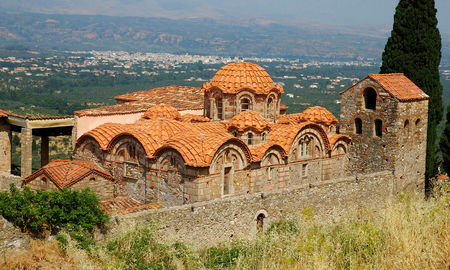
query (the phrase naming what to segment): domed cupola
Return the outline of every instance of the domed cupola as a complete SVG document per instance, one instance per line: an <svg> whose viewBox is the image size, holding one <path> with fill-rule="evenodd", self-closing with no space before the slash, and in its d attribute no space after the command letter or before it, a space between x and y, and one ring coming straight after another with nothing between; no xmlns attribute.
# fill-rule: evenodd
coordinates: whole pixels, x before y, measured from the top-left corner
<svg viewBox="0 0 450 270"><path fill-rule="evenodd" d="M322 125L325 130L329 133L335 133L336 131L336 126L338 122L338 119L329 111L326 108L318 106L313 106L315 107L310 107L306 109L306 110L299 114L299 118L300 122L303 121L307 121L316 123Z"/></svg>
<svg viewBox="0 0 450 270"><path fill-rule="evenodd" d="M141 118L142 119L179 119L181 116L179 112L173 107L169 105L163 104L159 104L161 105L156 105L149 108L144 114Z"/></svg>
<svg viewBox="0 0 450 270"><path fill-rule="evenodd" d="M202 88L205 93L205 115L213 120L230 120L233 116L242 111L251 110L256 111L260 113L271 122L275 122L279 115L280 105L280 95L284 92L282 87L274 83L268 73L260 66L254 63L242 62L228 64L222 67L214 76L210 82L203 84Z"/></svg>
<svg viewBox="0 0 450 270"><path fill-rule="evenodd" d="M227 124L228 130L230 133L246 142L249 145L254 145L267 142L270 129L269 122L257 112L248 110L239 113L232 118Z"/></svg>

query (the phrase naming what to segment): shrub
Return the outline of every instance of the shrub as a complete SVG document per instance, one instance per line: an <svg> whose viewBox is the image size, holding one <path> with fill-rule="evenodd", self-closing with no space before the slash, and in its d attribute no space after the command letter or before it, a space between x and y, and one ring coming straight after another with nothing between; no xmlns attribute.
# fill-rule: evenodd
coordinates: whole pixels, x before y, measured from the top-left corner
<svg viewBox="0 0 450 270"><path fill-rule="evenodd" d="M23 191L19 191L15 185L11 184L9 192L0 192L0 214L6 219L25 232L29 232L36 236L40 236L47 231L54 233L58 232L61 228L66 228L72 231L82 231L91 232L96 226L103 229L105 224L109 218L102 209L98 200L96 194L87 189L80 191L73 191L65 189L61 191L32 191L26 186Z"/></svg>

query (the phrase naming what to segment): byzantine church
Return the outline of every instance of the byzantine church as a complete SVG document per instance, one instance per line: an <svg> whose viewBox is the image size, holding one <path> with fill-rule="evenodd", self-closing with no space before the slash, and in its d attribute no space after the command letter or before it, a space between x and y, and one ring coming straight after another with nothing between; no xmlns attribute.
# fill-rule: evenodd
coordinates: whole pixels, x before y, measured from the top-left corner
<svg viewBox="0 0 450 270"><path fill-rule="evenodd" d="M401 94L411 90L412 102L427 102L428 97L402 74L371 75L342 93L344 100L358 100L358 103L347 102L341 106L349 112L341 117L341 128L337 118L325 108L316 106L299 113L285 114L286 107L280 104L283 88L275 84L267 72L259 65L246 62L238 62L223 66L210 81L203 84L201 88L172 86L126 94L115 98L119 104L76 112L73 161L54 160L24 179L24 183L34 188L90 187L104 200L116 201L125 198L147 205L154 204L160 207L167 207L253 193L265 193L302 185L309 185L341 178L352 173L348 168L354 168L354 172L368 173L360 166L354 166L365 159L364 153L352 154L353 138L360 145L375 145L380 143L380 162L391 162L396 156L384 156L391 151L396 152L392 142L396 140L397 128L403 127L403 120L399 120L388 127L387 119L393 115L379 116L387 118L371 119L378 111L391 112L380 107L387 100L392 108L403 102ZM369 124L362 129L368 134L361 134L361 125L365 125L365 113ZM419 134L427 134L422 125ZM392 131L393 136L386 136Z"/></svg>

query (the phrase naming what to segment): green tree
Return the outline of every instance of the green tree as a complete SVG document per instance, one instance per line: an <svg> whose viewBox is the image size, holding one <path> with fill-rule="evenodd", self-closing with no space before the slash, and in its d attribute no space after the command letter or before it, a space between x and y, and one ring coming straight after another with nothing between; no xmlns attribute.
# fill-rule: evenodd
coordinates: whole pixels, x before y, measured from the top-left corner
<svg viewBox="0 0 450 270"><path fill-rule="evenodd" d="M434 0L400 0L395 12L394 19L393 29L385 47L382 57L381 73L390 73L399 72L403 73L425 92L430 96L428 114L427 151L425 180L426 186L426 190L429 190L430 184L428 180L437 173L437 167L435 163L436 144L437 134L436 128L442 117L443 112L442 99L442 86L440 82L439 67L441 56L441 37L437 25L435 2Z"/></svg>
<svg viewBox="0 0 450 270"><path fill-rule="evenodd" d="M447 115L446 117L447 119L444 131L441 136L440 143L440 148L442 153L443 161L443 166L448 175L450 175L450 105L448 105L447 108Z"/></svg>

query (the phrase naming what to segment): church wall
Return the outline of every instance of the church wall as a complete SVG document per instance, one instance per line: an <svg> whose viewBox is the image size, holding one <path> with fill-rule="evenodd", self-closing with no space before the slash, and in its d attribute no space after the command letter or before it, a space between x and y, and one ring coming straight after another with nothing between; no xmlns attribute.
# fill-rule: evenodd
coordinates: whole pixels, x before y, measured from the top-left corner
<svg viewBox="0 0 450 270"><path fill-rule="evenodd" d="M302 218L302 211L307 208L313 209L313 213L323 215L330 214L334 211L340 211L357 207L382 203L391 196L393 185L393 175L389 170L377 173L362 175L358 179L354 177L348 177L293 187L283 190L238 196L174 207L165 209L145 211L118 217L119 223L131 228L135 225L147 224L157 220L159 232L175 240L180 240L202 246L211 245L216 243L238 239L250 239L256 237L257 231L256 218L259 213L267 214L264 220L264 228L269 228L272 223L283 220Z"/></svg>
<svg viewBox="0 0 450 270"><path fill-rule="evenodd" d="M68 188L74 190L81 190L89 188L96 193L99 200L105 200L110 199L114 197L114 186L113 182L99 175L95 175L91 174L86 177ZM41 190L45 191L58 190L57 186L47 178L44 176L41 176L26 184L32 190ZM47 179L44 182L43 178Z"/></svg>
<svg viewBox="0 0 450 270"><path fill-rule="evenodd" d="M403 102L399 104L399 117L397 122L398 130L398 136L396 145L398 148L395 165L395 174L397 179L396 188L400 190L418 185L423 188L425 173L426 160L425 160L427 128L427 116L428 100L413 102Z"/></svg>
<svg viewBox="0 0 450 270"><path fill-rule="evenodd" d="M395 158L397 154L396 140L398 109L399 102L377 84L373 83L370 79L366 79L350 90L342 94L340 133L348 135L352 138L351 149L349 152L349 159L347 170L348 174L363 173L370 173L382 170L394 170ZM371 87L377 92L376 106L375 110L365 108L363 93L365 89ZM382 137L375 136L375 122L376 118L382 120ZM362 122L362 134L357 134L355 128L355 118L360 118Z"/></svg>

